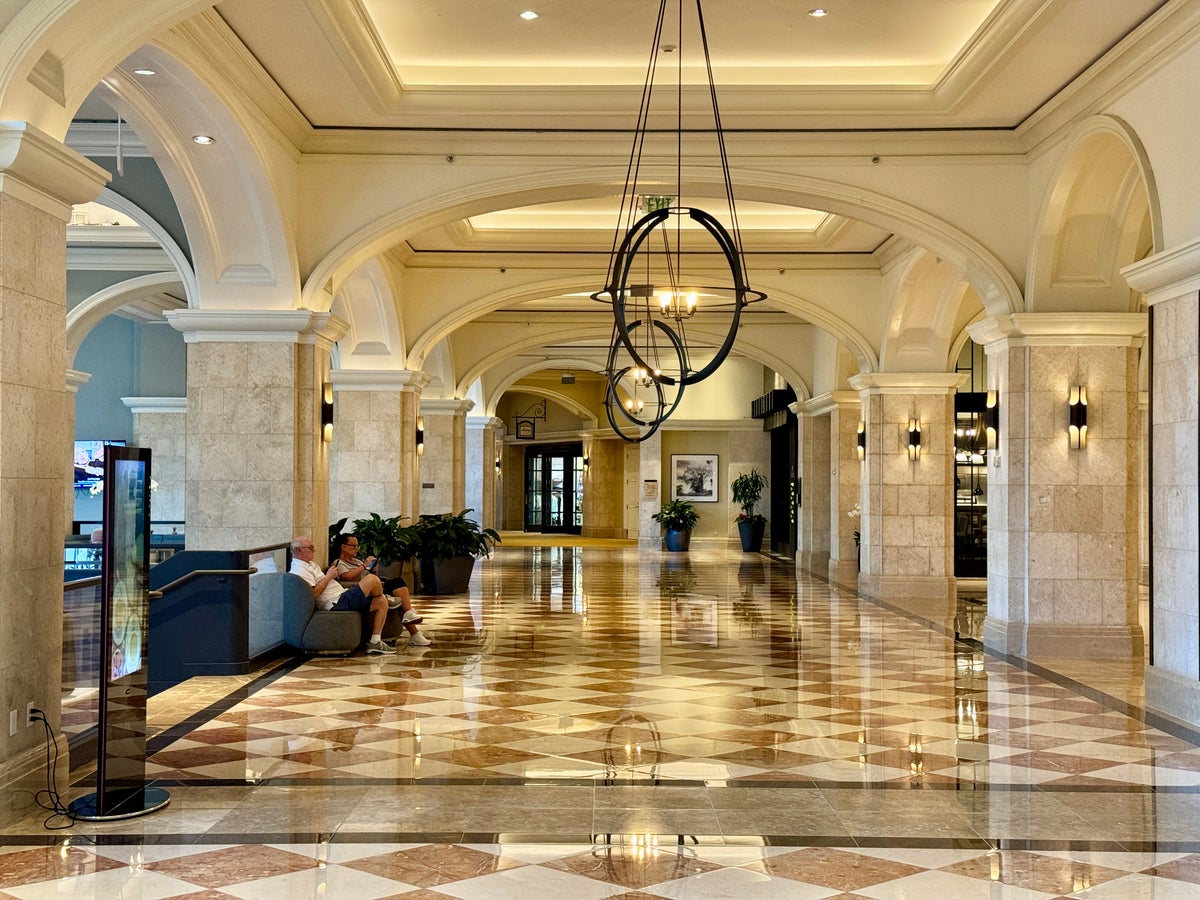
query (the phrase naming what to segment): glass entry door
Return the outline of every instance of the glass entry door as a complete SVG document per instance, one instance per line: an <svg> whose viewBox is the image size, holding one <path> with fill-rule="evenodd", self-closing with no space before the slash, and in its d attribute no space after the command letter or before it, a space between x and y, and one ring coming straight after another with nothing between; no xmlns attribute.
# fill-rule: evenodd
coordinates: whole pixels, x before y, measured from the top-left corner
<svg viewBox="0 0 1200 900"><path fill-rule="evenodd" d="M583 461L581 444L526 447L525 470L525 530L532 532L552 532L581 533L583 517Z"/></svg>

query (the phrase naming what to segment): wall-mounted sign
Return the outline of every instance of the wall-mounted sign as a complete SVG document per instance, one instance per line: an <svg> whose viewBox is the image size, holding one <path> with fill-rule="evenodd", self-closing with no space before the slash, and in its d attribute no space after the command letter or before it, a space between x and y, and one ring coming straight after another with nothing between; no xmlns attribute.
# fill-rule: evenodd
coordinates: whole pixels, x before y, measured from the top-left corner
<svg viewBox="0 0 1200 900"><path fill-rule="evenodd" d="M535 426L535 420L519 418L516 421L516 438L519 440L527 440L534 439L536 431Z"/></svg>

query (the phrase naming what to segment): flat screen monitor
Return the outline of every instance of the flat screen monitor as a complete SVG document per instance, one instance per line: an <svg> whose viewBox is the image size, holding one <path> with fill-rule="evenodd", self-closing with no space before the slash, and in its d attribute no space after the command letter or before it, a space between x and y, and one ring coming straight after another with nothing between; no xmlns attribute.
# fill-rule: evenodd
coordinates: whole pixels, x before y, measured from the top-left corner
<svg viewBox="0 0 1200 900"><path fill-rule="evenodd" d="M124 446L126 442L122 440L75 440L74 445L74 489L79 490L90 490L92 486L103 481L104 475L104 447L109 446Z"/></svg>

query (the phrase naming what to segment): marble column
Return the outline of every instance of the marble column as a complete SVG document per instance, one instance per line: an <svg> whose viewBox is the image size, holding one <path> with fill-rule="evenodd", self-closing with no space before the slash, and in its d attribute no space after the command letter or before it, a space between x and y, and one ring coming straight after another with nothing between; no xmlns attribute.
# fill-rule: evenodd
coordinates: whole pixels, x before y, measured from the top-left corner
<svg viewBox="0 0 1200 900"><path fill-rule="evenodd" d="M953 569L953 445L954 393L968 376L943 373L874 373L852 376L849 384L858 391L865 413L867 448L861 491L861 569L857 586L864 596L889 602L922 616L940 621L952 618L957 597ZM920 456L910 460L908 429L913 418L920 423Z"/></svg>
<svg viewBox="0 0 1200 900"><path fill-rule="evenodd" d="M67 446L68 451L65 465L69 472L73 467L73 440L75 433L75 406L78 389L91 378L91 374L72 369L66 369L66 387L69 394L66 405L66 418L64 424L67 433L71 436L72 440ZM64 492L65 504L64 508L66 529L69 534L74 519L75 505L74 479L69 479L66 483Z"/></svg>
<svg viewBox="0 0 1200 900"><path fill-rule="evenodd" d="M970 327L971 335L987 351L989 388L999 390L1000 430L998 450L988 454L988 612L984 628L985 645L1022 656L1130 657L1140 655L1143 638L1137 619L1138 503L1137 365L1145 314L1079 314L1025 313L990 318ZM1069 391L1076 384L1087 388L1088 415L1086 447L1070 449L1067 435Z"/></svg>
<svg viewBox="0 0 1200 900"><path fill-rule="evenodd" d="M1150 431L1152 451L1150 497L1151 640L1149 665L1146 670L1146 702L1149 707L1200 727L1200 624L1196 588L1200 580L1200 460L1196 449L1200 428L1200 238L1135 264L1121 272L1132 287L1144 293L1150 308L1152 349Z"/></svg>
<svg viewBox="0 0 1200 900"><path fill-rule="evenodd" d="M335 523L345 516L350 522L376 513L385 518L399 515L412 517L412 503L405 500L415 495L418 478L415 438L415 410L421 390L430 380L424 373L406 370L381 371L335 370L330 373L334 399L334 423L330 454L330 520Z"/></svg>
<svg viewBox="0 0 1200 900"><path fill-rule="evenodd" d="M660 549L662 545L662 530L660 524L653 519L653 515L659 511L663 502L669 498L668 485L664 484L662 456L662 433L660 429L649 438L637 445L638 451L639 498L638 503L638 532L637 537L640 547L648 549Z"/></svg>
<svg viewBox="0 0 1200 900"><path fill-rule="evenodd" d="M70 487L73 422L66 364L66 226L73 205L96 197L109 175L74 151L24 122L0 122L0 571L8 575L0 611L0 711L18 710L16 734L0 728L0 824L21 813L32 800L32 789L46 786L45 732L24 722L24 711L29 702L44 710L54 732L59 734L63 627L63 538L68 526L63 498ZM59 739L60 758L66 763L65 739Z"/></svg>
<svg viewBox="0 0 1200 900"><path fill-rule="evenodd" d="M465 399L421 400L420 414L423 420L425 439L424 453L420 460L420 509L427 514L456 513L466 508L466 415L474 406L474 401ZM475 510L472 517L479 512Z"/></svg>
<svg viewBox="0 0 1200 900"><path fill-rule="evenodd" d="M830 421L826 399L818 398L812 401L793 403L790 407L798 419L798 467L801 483L797 555L796 562L799 569L824 575L828 572L830 552Z"/></svg>
<svg viewBox="0 0 1200 900"><path fill-rule="evenodd" d="M152 522L186 521L185 492L187 436L187 397L125 397L121 400L131 412L133 420L133 445L150 449L152 454L151 477L157 486L150 498Z"/></svg>
<svg viewBox="0 0 1200 900"><path fill-rule="evenodd" d="M858 585L858 548L854 539L854 532L859 530L861 518L850 515L861 503L861 471L863 464L858 455L858 425L862 418L862 405L857 393L849 390L829 393L830 447L830 484L829 491L830 549L828 577L831 582L852 589Z"/></svg>
<svg viewBox="0 0 1200 900"><path fill-rule="evenodd" d="M612 435L611 430L598 430L585 437L584 453L588 463L584 476L584 504L583 535L604 538L625 538L624 517L624 441Z"/></svg>
<svg viewBox="0 0 1200 900"><path fill-rule="evenodd" d="M503 426L503 421L495 417L466 416L466 491L465 506L475 510L474 516L483 528L494 528L497 515L497 478L496 461L500 454L497 444L497 433Z"/></svg>
<svg viewBox="0 0 1200 900"><path fill-rule="evenodd" d="M301 533L322 542L329 524L328 444L321 438L320 405L330 374L329 356L334 342L345 332L346 325L328 314L302 310L179 310L165 313L170 324L183 333L187 344L188 434L185 504L188 512L187 539L188 549L237 549L284 542Z"/></svg>

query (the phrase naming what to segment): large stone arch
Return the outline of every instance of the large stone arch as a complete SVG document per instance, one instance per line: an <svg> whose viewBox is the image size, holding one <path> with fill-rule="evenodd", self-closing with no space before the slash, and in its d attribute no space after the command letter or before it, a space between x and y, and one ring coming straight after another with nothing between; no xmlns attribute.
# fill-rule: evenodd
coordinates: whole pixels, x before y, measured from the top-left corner
<svg viewBox="0 0 1200 900"><path fill-rule="evenodd" d="M460 185L418 200L376 218L340 240L313 267L305 282L303 304L316 310L324 291L330 283L334 288L363 262L397 244L404 236L476 214L525 205L619 194L619 170L612 166L588 165L551 171L542 171ZM788 173L735 170L734 175L737 197L824 210L877 225L903 236L956 266L973 286L992 315L1021 311L1025 306L1019 287L1001 261L978 241L950 223L908 203L862 186ZM674 174L665 168L652 166L646 173L647 180Z"/></svg>
<svg viewBox="0 0 1200 900"><path fill-rule="evenodd" d="M898 282L892 301L882 342L880 364L884 372L925 372L944 371L949 348L959 328L963 304L973 297L969 284L960 271L947 261L919 248L913 248L898 274Z"/></svg>
<svg viewBox="0 0 1200 900"><path fill-rule="evenodd" d="M338 367L358 369L402 369L407 367L403 323L397 315L398 291L388 268L376 258L367 262L343 282L333 301L331 311L350 326L343 340L345 348L338 353Z"/></svg>
<svg viewBox="0 0 1200 900"><path fill-rule="evenodd" d="M1146 152L1129 126L1113 116L1097 116L1084 123L1066 146L1050 177L1038 221L1027 276L1028 309L1037 312L1135 312L1138 300L1118 270L1162 249L1162 222L1155 183Z"/></svg>
<svg viewBox="0 0 1200 900"><path fill-rule="evenodd" d="M172 194L187 233L198 290L197 302L188 301L191 307L231 309L295 309L301 288L293 234L279 194L285 187L275 180L271 143L260 136L260 127L235 100L219 96L209 85L222 83L217 73L209 70L212 64L187 36L169 35L163 38L170 45L145 45L128 56L102 81L102 97L131 125L154 158ZM140 65L156 71L153 91L131 74ZM215 138L215 143L199 148L191 138L199 131Z"/></svg>
<svg viewBox="0 0 1200 900"><path fill-rule="evenodd" d="M131 302L151 298L173 290L179 290L183 287L178 274L167 272L144 275L122 281L96 292L73 308L66 316L66 363L69 368L73 366L75 357L88 333L105 317Z"/></svg>

